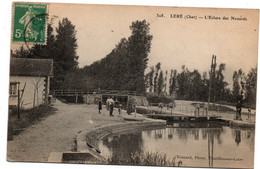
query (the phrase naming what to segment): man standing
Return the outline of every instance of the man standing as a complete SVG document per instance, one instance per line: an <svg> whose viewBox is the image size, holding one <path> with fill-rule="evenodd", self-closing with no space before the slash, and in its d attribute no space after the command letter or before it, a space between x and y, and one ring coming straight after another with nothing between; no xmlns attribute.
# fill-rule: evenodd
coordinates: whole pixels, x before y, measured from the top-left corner
<svg viewBox="0 0 260 169"><path fill-rule="evenodd" d="M109 106L110 112L110 116L113 116L114 102L113 98L109 99Z"/></svg>
<svg viewBox="0 0 260 169"><path fill-rule="evenodd" d="M110 99L110 96L106 101L106 107L109 114Z"/></svg>

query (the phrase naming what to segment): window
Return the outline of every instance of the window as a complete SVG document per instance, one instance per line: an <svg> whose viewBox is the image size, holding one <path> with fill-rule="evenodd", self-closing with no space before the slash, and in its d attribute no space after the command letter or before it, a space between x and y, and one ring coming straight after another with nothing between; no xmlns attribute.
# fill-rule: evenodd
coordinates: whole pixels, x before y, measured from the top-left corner
<svg viewBox="0 0 260 169"><path fill-rule="evenodd" d="M11 82L10 85L9 92L10 96L17 96L17 84L19 84L15 82Z"/></svg>

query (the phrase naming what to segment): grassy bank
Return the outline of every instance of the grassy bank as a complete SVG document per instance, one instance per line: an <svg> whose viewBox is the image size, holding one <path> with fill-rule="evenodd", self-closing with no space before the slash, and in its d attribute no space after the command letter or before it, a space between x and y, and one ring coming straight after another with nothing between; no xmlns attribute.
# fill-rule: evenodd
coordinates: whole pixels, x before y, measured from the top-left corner
<svg viewBox="0 0 260 169"><path fill-rule="evenodd" d="M167 158L166 154L153 153L149 152L134 152L136 153L131 153L131 155L127 158L128 157L114 156L108 158L108 164L117 165L130 165L149 166L167 166L171 167L178 166L178 167L182 165L182 161L176 161L174 157L172 160L167 159Z"/></svg>
<svg viewBox="0 0 260 169"><path fill-rule="evenodd" d="M8 128L8 140L12 140L14 135L17 135L26 128L39 121L43 119L47 116L50 115L54 114L56 109L50 106L43 105L39 106L39 107L28 110L20 110L20 119L18 119L17 114L17 110L15 109L9 109Z"/></svg>

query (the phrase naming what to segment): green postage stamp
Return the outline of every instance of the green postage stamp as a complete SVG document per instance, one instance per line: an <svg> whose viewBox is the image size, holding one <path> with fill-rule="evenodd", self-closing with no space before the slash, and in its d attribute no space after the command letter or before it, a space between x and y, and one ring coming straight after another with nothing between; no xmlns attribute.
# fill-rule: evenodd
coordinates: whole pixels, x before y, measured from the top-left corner
<svg viewBox="0 0 260 169"><path fill-rule="evenodd" d="M23 3L14 3L13 26L13 32L12 38L13 42L20 42L31 43L44 44L46 40L46 34L47 24L46 26L47 20L47 4L43 4Z"/></svg>

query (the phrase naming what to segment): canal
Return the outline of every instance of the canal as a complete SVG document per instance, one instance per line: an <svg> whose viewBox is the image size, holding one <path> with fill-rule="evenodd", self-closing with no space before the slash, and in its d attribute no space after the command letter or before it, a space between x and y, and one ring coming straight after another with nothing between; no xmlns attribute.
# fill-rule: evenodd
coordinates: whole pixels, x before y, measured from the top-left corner
<svg viewBox="0 0 260 169"><path fill-rule="evenodd" d="M255 138L254 129L236 129L225 126L222 126L214 124L206 124L202 125L192 124L187 124L172 124L162 129L158 129L142 131L134 131L125 133L110 135L99 142L99 148L101 151L101 155L107 158L115 156L124 159L129 158L132 153L141 152L151 152L156 153L165 154L169 160L175 158L176 163L181 161L182 166L193 167L208 167L241 168L253 168L254 156L254 140Z"/></svg>

